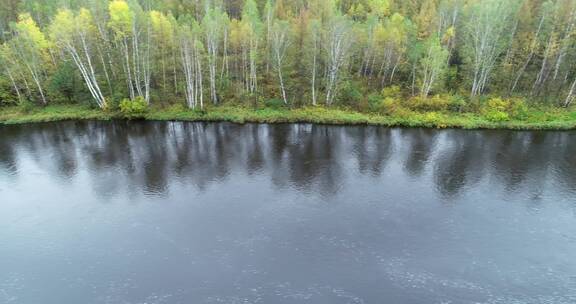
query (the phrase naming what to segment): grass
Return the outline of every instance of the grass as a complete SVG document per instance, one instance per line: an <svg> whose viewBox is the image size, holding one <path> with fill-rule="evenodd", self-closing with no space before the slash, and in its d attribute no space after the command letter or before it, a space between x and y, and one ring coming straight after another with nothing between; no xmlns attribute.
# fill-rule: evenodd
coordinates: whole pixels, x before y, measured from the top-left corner
<svg viewBox="0 0 576 304"><path fill-rule="evenodd" d="M222 121L238 123L306 123L341 125L375 125L393 127L459 128L468 129L504 129L527 130L571 130L576 129L576 112L561 109L551 110L531 110L525 119L500 122L492 122L479 115L471 113L455 113L433 112L423 113L408 111L393 115L383 115L371 113L364 113L343 109L319 107L309 107L294 109L253 108L238 106L223 106L210 108L205 111L195 111L179 106L158 108L150 108L143 119L157 121ZM103 120L122 119L122 115L117 112L104 111L80 105L52 105L41 108L34 108L27 110L20 107L0 107L0 124L15 124L70 120Z"/></svg>
<svg viewBox="0 0 576 304"><path fill-rule="evenodd" d="M0 107L0 124L17 124L41 122L59 121L66 120L108 120L114 118L115 115L85 106L73 105L52 105L44 107L35 107L29 110L14 106L10 107Z"/></svg>

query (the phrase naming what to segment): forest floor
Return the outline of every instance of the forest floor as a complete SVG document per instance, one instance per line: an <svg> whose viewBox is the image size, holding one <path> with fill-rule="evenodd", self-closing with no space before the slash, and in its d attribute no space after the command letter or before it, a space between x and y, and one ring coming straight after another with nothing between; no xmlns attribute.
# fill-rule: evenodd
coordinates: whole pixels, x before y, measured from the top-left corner
<svg viewBox="0 0 576 304"><path fill-rule="evenodd" d="M425 113L411 112L400 115L387 115L373 114L341 109L320 107L309 107L294 109L282 109L262 108L256 109L248 107L229 106L213 107L203 111L197 111L189 110L181 106L175 106L164 108L151 108L143 115L142 119L154 121L222 121L238 123L309 123L339 125L375 125L393 127L455 128L470 129L504 129L527 130L576 130L576 111L570 111L562 109L544 111L532 110L524 120L512 120L501 122L493 122L486 119L482 115L471 113L453 113L431 112ZM122 113L115 111L104 111L80 105L51 105L45 107L26 110L20 107L0 107L0 124L15 124L69 120L102 120L123 119Z"/></svg>

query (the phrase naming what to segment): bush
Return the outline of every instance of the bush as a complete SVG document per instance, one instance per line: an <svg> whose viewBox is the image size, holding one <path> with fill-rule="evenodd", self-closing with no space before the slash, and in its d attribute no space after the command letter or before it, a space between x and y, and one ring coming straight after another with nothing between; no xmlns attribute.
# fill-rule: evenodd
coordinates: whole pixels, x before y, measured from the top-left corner
<svg viewBox="0 0 576 304"><path fill-rule="evenodd" d="M147 112L148 104L143 97L138 97L133 100L127 99L122 100L119 105L120 111L123 115L125 117L129 119L134 119L143 118Z"/></svg>
<svg viewBox="0 0 576 304"><path fill-rule="evenodd" d="M36 106L33 102L27 99L23 99L19 104L19 106L20 110L24 113L29 113L33 111Z"/></svg>
<svg viewBox="0 0 576 304"><path fill-rule="evenodd" d="M374 108L378 106L381 101L383 97L381 94L373 93L372 93L368 95L367 100L370 107Z"/></svg>
<svg viewBox="0 0 576 304"><path fill-rule="evenodd" d="M522 120L527 119L529 110L528 107L523 99L516 98L512 99L492 98L483 106L482 111L486 119L496 122L506 121L511 119Z"/></svg>
<svg viewBox="0 0 576 304"><path fill-rule="evenodd" d="M4 78L0 78L0 106L11 105L16 105L19 103L18 99L16 95L12 90L12 87L10 82Z"/></svg>
<svg viewBox="0 0 576 304"><path fill-rule="evenodd" d="M385 98L395 98L393 99L401 100L403 96L402 97L402 92L400 87L398 86L390 86L385 88L384 88L381 93L381 95Z"/></svg>
<svg viewBox="0 0 576 304"><path fill-rule="evenodd" d="M365 100L364 107L365 105L364 109L360 108L360 110L368 110L374 112L379 112L379 108L383 100L383 98L382 94L378 93L370 93Z"/></svg>
<svg viewBox="0 0 576 304"><path fill-rule="evenodd" d="M507 112L509 105L509 101L501 98L490 98L485 104L482 108L482 112L485 118L489 121L496 122L500 122L507 121L511 118Z"/></svg>
<svg viewBox="0 0 576 304"><path fill-rule="evenodd" d="M514 119L519 120L524 120L528 118L529 109L524 99L515 98L517 99L512 99L511 102L509 109L510 116Z"/></svg>
<svg viewBox="0 0 576 304"><path fill-rule="evenodd" d="M492 98L490 99L489 99L485 107L486 110L490 111L494 111L505 112L507 111L510 104L510 102L501 98Z"/></svg>
<svg viewBox="0 0 576 304"><path fill-rule="evenodd" d="M461 112L465 109L467 105L466 100L463 96L459 95L450 95L449 98L448 110L452 112L456 112L460 113Z"/></svg>
<svg viewBox="0 0 576 304"><path fill-rule="evenodd" d="M437 128L446 128L446 126L443 121L445 121L444 120L441 114L436 112L429 112L425 114L424 115L423 120L426 124L431 125Z"/></svg>
<svg viewBox="0 0 576 304"><path fill-rule="evenodd" d="M401 102L397 99L390 97L385 97L376 107L376 111L382 114L386 114L389 115L394 114L403 109Z"/></svg>
<svg viewBox="0 0 576 304"><path fill-rule="evenodd" d="M501 122L508 121L510 118L509 114L505 112L493 110L494 111L490 111L484 114L484 117L488 120L494 122Z"/></svg>
<svg viewBox="0 0 576 304"><path fill-rule="evenodd" d="M263 97L258 94L245 91L240 94L235 98L226 101L225 104L230 105L245 106L249 106L255 108L253 109L258 109L258 107L264 104L265 106L265 102L264 97Z"/></svg>
<svg viewBox="0 0 576 304"><path fill-rule="evenodd" d="M358 88L358 86L353 83L348 81L344 83L338 95L338 104L348 106L355 106L361 101L362 97L362 92Z"/></svg>
<svg viewBox="0 0 576 304"><path fill-rule="evenodd" d="M47 89L47 93L50 97L51 103L72 103L75 99L76 88L78 87L85 88L82 86L76 86L75 73L75 68L70 62L66 62L61 65L58 65L58 67L55 71L50 77L48 81Z"/></svg>
<svg viewBox="0 0 576 304"><path fill-rule="evenodd" d="M286 107L286 105L283 100L284 99L275 98L273 99L269 99L264 102L265 107L275 109L281 109Z"/></svg>
<svg viewBox="0 0 576 304"><path fill-rule="evenodd" d="M188 105L182 102L178 102L171 105L166 108L168 112L185 112L189 110Z"/></svg>
<svg viewBox="0 0 576 304"><path fill-rule="evenodd" d="M407 105L411 110L423 112L440 112L445 111L449 108L450 100L439 95L434 96L430 98L414 97L410 99Z"/></svg>

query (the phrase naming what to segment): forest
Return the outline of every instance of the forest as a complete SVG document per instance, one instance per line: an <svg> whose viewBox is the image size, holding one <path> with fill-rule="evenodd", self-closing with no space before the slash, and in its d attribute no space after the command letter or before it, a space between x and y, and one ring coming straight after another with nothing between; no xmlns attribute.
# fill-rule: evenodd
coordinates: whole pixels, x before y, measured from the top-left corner
<svg viewBox="0 0 576 304"><path fill-rule="evenodd" d="M127 115L137 115L155 109L202 112L223 107L240 111L257 108L284 109L323 108L398 117L414 115L429 121L441 120L448 115L473 115L489 122L553 120L557 116L576 118L571 107L576 97L576 0L227 0L0 0L0 107L14 111L33 111L54 105L86 107L103 112L120 111Z"/></svg>

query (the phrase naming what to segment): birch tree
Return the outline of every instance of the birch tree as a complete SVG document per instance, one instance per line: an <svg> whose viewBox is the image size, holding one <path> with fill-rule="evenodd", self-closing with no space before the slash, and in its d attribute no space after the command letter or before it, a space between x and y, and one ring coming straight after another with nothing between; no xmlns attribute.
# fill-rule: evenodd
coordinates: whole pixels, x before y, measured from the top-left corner
<svg viewBox="0 0 576 304"><path fill-rule="evenodd" d="M574 45L574 41L576 26L576 4L572 1L558 1L555 6L554 21L549 32L546 45L542 54L542 59L539 70L532 86L531 94L535 96L539 95L543 89L551 82L559 81L557 88L561 88L563 84L567 82L567 77L571 72L571 68L565 69L570 66L565 62L567 57L569 57L569 51ZM563 70L564 77L559 79L559 74Z"/></svg>
<svg viewBox="0 0 576 304"><path fill-rule="evenodd" d="M114 35L116 42L119 44L123 54L124 70L126 77L129 95L132 100L137 96L142 97L149 103L150 99L150 48L151 26L147 15L142 12L140 7L136 5L133 10L124 0L112 0L109 5L109 10L110 16L109 25Z"/></svg>
<svg viewBox="0 0 576 304"><path fill-rule="evenodd" d="M195 21L189 22L184 21L179 27L178 32L178 36L180 43L180 49L182 69L185 77L185 90L186 102L189 108L195 109L199 106L202 110L204 108L203 93L202 60L201 58L203 46L201 42L200 26Z"/></svg>
<svg viewBox="0 0 576 304"><path fill-rule="evenodd" d="M161 71L162 85L162 89L165 90L168 88L168 71L170 67L172 54L174 53L173 47L175 29L174 28L174 23L171 16L170 16L158 11L149 11L152 32L151 39L153 43L154 47L152 48L153 58L157 68Z"/></svg>
<svg viewBox="0 0 576 304"><path fill-rule="evenodd" d="M266 73L268 73L270 64L272 36L272 31L274 16L274 8L275 6L272 0L266 0L264 8L264 18L266 29L265 45L266 63Z"/></svg>
<svg viewBox="0 0 576 304"><path fill-rule="evenodd" d="M442 43L448 51L448 56L447 60L449 62L456 47L456 34L461 14L462 7L462 0L445 0L441 2L439 9L439 22L438 26L439 30L439 37L442 37Z"/></svg>
<svg viewBox="0 0 576 304"><path fill-rule="evenodd" d="M96 69L93 63L94 59L94 52L90 38L95 36L95 29L90 12L84 8L75 16L69 9L62 9L57 14L50 27L50 36L53 41L69 55L80 72L86 86L99 107L103 109L107 106L106 100L101 90L96 73Z"/></svg>
<svg viewBox="0 0 576 304"><path fill-rule="evenodd" d="M471 72L472 83L471 96L475 97L483 93L488 85L499 56L505 51L507 42L513 22L512 18L517 8L517 1L513 0L509 1L491 0L476 0L469 6L464 38L464 46L467 54Z"/></svg>
<svg viewBox="0 0 576 304"><path fill-rule="evenodd" d="M325 47L327 67L326 80L326 105L332 105L337 94L337 88L340 78L342 70L348 59L350 48L353 42L351 21L346 16L337 15L330 20L327 26L325 41Z"/></svg>
<svg viewBox="0 0 576 304"><path fill-rule="evenodd" d="M260 36L262 31L262 25L256 3L254 0L246 0L242 13L242 22L244 23L246 31L246 36L249 52L248 57L249 61L249 72L248 89L250 93L255 93L258 87L257 74L259 51Z"/></svg>
<svg viewBox="0 0 576 304"><path fill-rule="evenodd" d="M278 74L279 81L283 100L285 104L288 104L286 93L284 80L283 76L283 72L284 62L286 55L288 49L290 45L290 24L286 21L276 20L273 24L271 32L271 45L274 61L274 66Z"/></svg>
<svg viewBox="0 0 576 304"><path fill-rule="evenodd" d="M312 98L312 104L316 107L318 98L317 93L317 78L319 67L319 59L322 45L321 44L321 38L322 34L321 29L321 21L317 19L314 19L310 21L308 28L308 33L307 46L310 51L310 64L309 64L311 92Z"/></svg>
<svg viewBox="0 0 576 304"><path fill-rule="evenodd" d="M542 4L539 18L532 20L528 20L534 23L534 31L526 34L528 38L527 45L522 47L528 50L528 53L524 61L514 75L512 84L510 88L510 93L513 93L516 89L520 81L525 75L526 70L532 62L537 53L545 42L547 34L551 33L550 25L553 14L553 4L548 1Z"/></svg>
<svg viewBox="0 0 576 304"><path fill-rule="evenodd" d="M377 16L371 16L368 17L364 25L365 38L362 44L363 46L362 56L360 68L358 74L362 76L367 76L371 74L372 68L371 64L378 51L377 38L377 31L381 25Z"/></svg>
<svg viewBox="0 0 576 304"><path fill-rule="evenodd" d="M217 66L219 51L223 34L222 26L227 18L218 6L214 8L208 8L203 19L202 25L205 37L207 51L209 78L211 99L214 104L218 104L218 97L216 85Z"/></svg>
<svg viewBox="0 0 576 304"><path fill-rule="evenodd" d="M576 97L575 98L576 90L576 78L575 78L571 85L567 96L564 102L563 106L567 108L568 107L570 106Z"/></svg>
<svg viewBox="0 0 576 304"><path fill-rule="evenodd" d="M447 59L450 53L441 45L439 37L433 36L427 41L426 45L427 51L425 57L421 61L422 79L421 90L421 97L426 98L432 89L442 78L447 66Z"/></svg>
<svg viewBox="0 0 576 304"><path fill-rule="evenodd" d="M392 82L399 66L402 61L406 51L406 46L408 39L406 20L404 16L396 13L387 19L382 26L378 27L375 34L379 51L377 55L373 60L372 65L379 63L379 68L373 67L369 70L373 73L377 71L377 75L380 79L381 88L385 86L387 82Z"/></svg>
<svg viewBox="0 0 576 304"><path fill-rule="evenodd" d="M16 70L18 66L15 62L14 56L12 55L12 51L7 44L2 44L0 47L0 66L2 67L2 71L8 77L13 88L16 94L18 103L20 103L23 101L23 97L18 82L17 74Z"/></svg>
<svg viewBox="0 0 576 304"><path fill-rule="evenodd" d="M43 85L46 73L46 68L50 66L50 62L48 50L50 45L44 34L30 15L25 13L20 15L17 22L14 27L15 36L10 40L10 44L18 59L18 64L24 66L37 89L41 99L42 104L46 105L48 103Z"/></svg>

